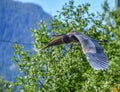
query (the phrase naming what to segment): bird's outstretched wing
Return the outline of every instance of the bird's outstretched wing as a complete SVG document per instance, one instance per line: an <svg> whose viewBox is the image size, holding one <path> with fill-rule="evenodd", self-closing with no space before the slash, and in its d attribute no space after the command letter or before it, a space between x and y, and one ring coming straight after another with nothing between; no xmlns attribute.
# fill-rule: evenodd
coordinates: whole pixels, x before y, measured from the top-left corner
<svg viewBox="0 0 120 92"><path fill-rule="evenodd" d="M91 38L83 34L75 33L74 32L74 36L78 39L82 46L83 51L86 56L89 63L95 70L103 70L107 68L108 68L108 60L105 54L104 53L103 49L102 48L98 43L96 40L94 40Z"/></svg>

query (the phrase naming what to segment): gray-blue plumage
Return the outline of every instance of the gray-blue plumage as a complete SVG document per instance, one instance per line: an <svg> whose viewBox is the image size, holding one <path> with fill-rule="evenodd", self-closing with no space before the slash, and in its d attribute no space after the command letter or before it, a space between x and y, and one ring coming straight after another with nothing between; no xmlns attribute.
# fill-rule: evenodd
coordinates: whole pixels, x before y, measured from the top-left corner
<svg viewBox="0 0 120 92"><path fill-rule="evenodd" d="M107 68L108 68L108 60L105 54L104 53L103 48L99 45L97 41L89 37L84 34L74 33L75 37L78 39L82 46L83 51L86 56L89 63L95 70L103 70Z"/></svg>
<svg viewBox="0 0 120 92"><path fill-rule="evenodd" d="M58 35L58 38L52 41L45 46L45 48L52 46L63 44L66 44L72 42L80 42L82 46L82 49L84 53L85 54L88 61L92 68L96 70L103 70L108 68L108 60L105 54L104 55L104 51L103 48L99 45L97 41L89 37L84 34L81 34L77 32L69 32L71 33L60 35Z"/></svg>

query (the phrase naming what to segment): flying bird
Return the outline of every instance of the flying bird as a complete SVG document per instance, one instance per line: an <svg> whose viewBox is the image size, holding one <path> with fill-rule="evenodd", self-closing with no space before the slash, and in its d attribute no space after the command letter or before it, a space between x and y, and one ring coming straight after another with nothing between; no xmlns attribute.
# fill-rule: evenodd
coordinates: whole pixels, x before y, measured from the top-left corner
<svg viewBox="0 0 120 92"><path fill-rule="evenodd" d="M63 44L67 44L73 42L81 43L82 48L83 52L85 55L91 67L95 70L104 70L108 68L108 60L105 54L104 53L103 49L99 44L99 42L106 42L106 40L102 41L97 41L93 39L82 33L83 34L76 32L70 32L70 33L58 35L54 35L57 37L55 38L57 39L53 40L47 44L44 48L48 48L49 47L58 45Z"/></svg>

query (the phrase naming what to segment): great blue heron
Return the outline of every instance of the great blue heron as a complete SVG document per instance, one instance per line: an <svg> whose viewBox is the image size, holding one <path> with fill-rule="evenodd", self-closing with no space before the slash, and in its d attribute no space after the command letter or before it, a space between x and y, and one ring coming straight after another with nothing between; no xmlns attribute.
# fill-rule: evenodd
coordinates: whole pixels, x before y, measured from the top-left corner
<svg viewBox="0 0 120 92"><path fill-rule="evenodd" d="M98 42L103 42L101 41L97 41L89 37L84 34L81 34L77 32L71 32L67 34L57 35L56 34L57 38L56 39L48 43L45 47L45 48L49 48L48 47L62 44L66 44L72 42L80 42L82 46L82 49L87 58L88 61L92 68L96 70L103 70L107 68L108 68L108 60L105 54L104 53L103 49L99 44Z"/></svg>

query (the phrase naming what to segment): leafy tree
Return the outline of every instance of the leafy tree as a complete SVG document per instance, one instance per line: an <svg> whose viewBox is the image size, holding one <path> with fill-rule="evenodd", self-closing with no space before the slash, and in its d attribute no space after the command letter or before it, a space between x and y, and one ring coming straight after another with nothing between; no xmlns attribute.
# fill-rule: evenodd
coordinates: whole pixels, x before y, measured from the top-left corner
<svg viewBox="0 0 120 92"><path fill-rule="evenodd" d="M12 92L10 91L13 89L9 88L10 86L10 82L5 81L4 79L0 77L0 92L9 92L7 91Z"/></svg>
<svg viewBox="0 0 120 92"><path fill-rule="evenodd" d="M61 11L58 11L58 15L54 16L50 30L42 21L40 24L40 29L37 30L35 29L32 30L34 39L34 43L33 44L35 49L40 50L37 52L24 50L24 48L16 44L15 47L15 55L14 60L23 74L23 75L17 78L17 82L12 85L18 87L21 91L26 92L59 92L101 92L120 91L120 67L119 69L120 64L119 60L120 54L120 50L119 46L120 46L119 38L117 38L119 34L114 30L118 30L116 29L113 30L112 31L113 27L105 21L108 20L108 17L106 13L101 14L99 13L95 14L91 13L89 13L89 4L74 6L74 1L69 1L69 3L66 3L63 7ZM52 38L47 34L54 33L58 34L70 32L72 31L83 32L93 38L97 40L101 39L105 39L108 40L108 44L101 44L109 60L109 68L105 70L100 70L96 71L91 68L87 61L85 56L82 51L80 44L76 43L72 43L66 46L67 45L63 45L47 48L49 49L43 49L41 50ZM110 21L112 19L110 18L109 18Z"/></svg>

